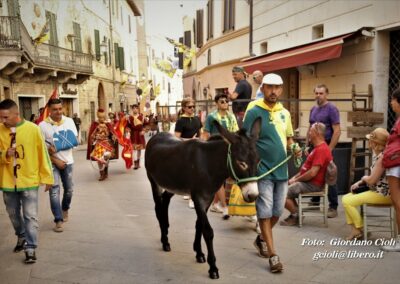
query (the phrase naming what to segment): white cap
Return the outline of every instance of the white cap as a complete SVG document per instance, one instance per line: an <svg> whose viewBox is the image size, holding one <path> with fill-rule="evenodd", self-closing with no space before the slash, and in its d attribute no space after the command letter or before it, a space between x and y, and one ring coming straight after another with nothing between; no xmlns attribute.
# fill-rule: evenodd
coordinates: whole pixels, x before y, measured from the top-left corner
<svg viewBox="0 0 400 284"><path fill-rule="evenodd" d="M262 84L275 85L283 85L283 81L281 77L281 76L278 75L273 73L269 73L263 77Z"/></svg>

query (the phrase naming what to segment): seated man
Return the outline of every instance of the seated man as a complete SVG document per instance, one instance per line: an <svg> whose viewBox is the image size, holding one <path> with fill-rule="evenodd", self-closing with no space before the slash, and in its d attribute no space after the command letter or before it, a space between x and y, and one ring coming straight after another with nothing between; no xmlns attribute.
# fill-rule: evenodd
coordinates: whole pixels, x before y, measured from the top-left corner
<svg viewBox="0 0 400 284"><path fill-rule="evenodd" d="M300 193L321 192L325 184L325 175L328 164L333 158L329 147L324 140L326 128L324 124L316 122L312 125L308 133L309 139L313 145L315 147L308 156L299 173L297 174L289 180L289 185L288 192L285 204L285 208L291 213L285 220L279 223L283 226L293 226L298 224L299 220L298 211L298 207L295 199Z"/></svg>

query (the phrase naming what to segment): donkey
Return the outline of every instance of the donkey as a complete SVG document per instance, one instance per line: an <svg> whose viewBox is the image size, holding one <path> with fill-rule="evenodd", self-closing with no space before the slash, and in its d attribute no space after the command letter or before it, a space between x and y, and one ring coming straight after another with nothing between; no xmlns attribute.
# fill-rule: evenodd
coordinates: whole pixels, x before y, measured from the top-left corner
<svg viewBox="0 0 400 284"><path fill-rule="evenodd" d="M195 139L183 141L168 133L160 133L152 137L146 146L145 159L145 166L148 178L151 184L153 197L155 204L155 210L161 231L161 241L164 252L172 250L168 240L168 230L169 226L168 209L171 197L175 194L184 195L190 195L194 203L197 216L195 237L193 247L196 254L197 263L205 263L205 258L201 246L201 236L203 236L208 250L209 278L218 280L219 276L213 245L214 234L207 217L207 211L210 206L215 194L226 179L229 177L242 179L256 176L258 157L255 142L258 138L261 120L257 119L251 130L251 137L246 136L246 131L242 129L236 133L230 133L217 122L214 122L220 134L212 137L207 141L202 141ZM258 195L258 190L256 180L241 184L243 194L248 201L255 200ZM231 161L231 168L227 162L229 154Z"/></svg>

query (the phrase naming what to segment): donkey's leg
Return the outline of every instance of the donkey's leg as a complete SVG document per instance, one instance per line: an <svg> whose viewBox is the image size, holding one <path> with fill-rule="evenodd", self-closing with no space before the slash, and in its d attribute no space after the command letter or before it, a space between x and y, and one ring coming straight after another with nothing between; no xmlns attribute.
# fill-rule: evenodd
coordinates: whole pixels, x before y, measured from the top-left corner
<svg viewBox="0 0 400 284"><path fill-rule="evenodd" d="M169 218L168 210L169 208L170 201L172 197L174 194L164 191L162 194L162 209L161 207L162 212L161 216L162 220L161 225L162 223L161 231L162 229L162 236L161 241L163 244L163 250L165 251L169 251L171 250L170 245L168 241Z"/></svg>
<svg viewBox="0 0 400 284"><path fill-rule="evenodd" d="M202 251L201 245L201 241L203 226L200 219L198 217L196 221L196 226L195 239L193 245L193 249L196 253L196 259L198 263L204 263L205 261L205 256L203 252Z"/></svg>
<svg viewBox="0 0 400 284"><path fill-rule="evenodd" d="M168 226L165 226L164 221L165 223L165 219L163 216L164 212L163 208L162 191L162 190L149 175L148 178L151 184L154 203L155 203L155 211L157 219L158 220L161 232L161 241L163 246L163 250L166 251L170 251L170 245L168 241ZM167 227L167 230L164 229Z"/></svg>
<svg viewBox="0 0 400 284"><path fill-rule="evenodd" d="M218 279L219 277L218 269L216 265L216 260L213 247L213 241L214 235L213 230L209 222L207 217L206 210L208 202L195 202L195 207L198 219L197 221L201 226L202 234L206 243L207 248L208 252L207 261L209 265L209 277L212 279ZM196 224L196 238L197 236L197 222ZM210 202L211 204L211 199Z"/></svg>

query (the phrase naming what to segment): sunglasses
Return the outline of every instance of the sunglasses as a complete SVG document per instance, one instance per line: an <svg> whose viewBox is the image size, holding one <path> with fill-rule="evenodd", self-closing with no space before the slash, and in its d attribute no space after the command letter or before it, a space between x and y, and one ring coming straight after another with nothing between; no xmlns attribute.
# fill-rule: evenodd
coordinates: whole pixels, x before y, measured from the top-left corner
<svg viewBox="0 0 400 284"><path fill-rule="evenodd" d="M186 108L190 109L194 109L196 107L193 105L189 106L186 106Z"/></svg>
<svg viewBox="0 0 400 284"><path fill-rule="evenodd" d="M222 104L228 103L228 101L226 100L219 100L218 102Z"/></svg>

